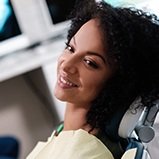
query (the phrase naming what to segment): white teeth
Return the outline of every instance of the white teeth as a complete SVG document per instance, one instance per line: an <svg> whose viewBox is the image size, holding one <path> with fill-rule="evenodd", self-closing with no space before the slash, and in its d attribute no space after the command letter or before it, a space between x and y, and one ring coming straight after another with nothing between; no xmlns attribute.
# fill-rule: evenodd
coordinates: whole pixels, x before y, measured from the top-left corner
<svg viewBox="0 0 159 159"><path fill-rule="evenodd" d="M73 83L70 82L65 80L64 78L60 77L61 82L69 86L73 86Z"/></svg>

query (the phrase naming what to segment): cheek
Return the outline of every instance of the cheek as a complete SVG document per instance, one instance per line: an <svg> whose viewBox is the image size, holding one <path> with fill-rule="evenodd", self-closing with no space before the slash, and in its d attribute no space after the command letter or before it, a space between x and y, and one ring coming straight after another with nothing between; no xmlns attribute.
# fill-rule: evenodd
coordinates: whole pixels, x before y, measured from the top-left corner
<svg viewBox="0 0 159 159"><path fill-rule="evenodd" d="M83 79L83 90L84 88L86 93L87 91L86 95L87 94L91 96L93 97L91 98L96 98L96 97L100 92L106 84L107 82L111 77L111 71L107 69L103 70L102 70L98 72L90 74L88 73L89 72L85 73L85 75Z"/></svg>
<svg viewBox="0 0 159 159"><path fill-rule="evenodd" d="M101 80L98 81L97 79L97 83L95 79L93 84L94 88L94 89L97 95L99 92L100 92L104 85L105 80L104 82L102 78Z"/></svg>
<svg viewBox="0 0 159 159"><path fill-rule="evenodd" d="M105 83L105 80L104 80L100 78L89 78L89 79L86 83L85 81L84 87L86 92L90 95L92 94L93 97L97 96L99 92L100 92L103 87Z"/></svg>

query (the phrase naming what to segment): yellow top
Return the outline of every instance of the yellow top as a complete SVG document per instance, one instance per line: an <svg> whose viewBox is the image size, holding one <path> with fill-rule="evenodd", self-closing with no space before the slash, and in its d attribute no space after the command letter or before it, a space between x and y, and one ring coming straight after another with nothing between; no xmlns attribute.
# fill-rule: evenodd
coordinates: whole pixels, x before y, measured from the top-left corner
<svg viewBox="0 0 159 159"><path fill-rule="evenodd" d="M39 142L34 149L29 155L26 159L114 159L111 153L108 149L98 138L93 135L90 134L86 131L82 129L78 129L80 130L63 131L57 136L55 136L55 131L50 137L47 142Z"/></svg>

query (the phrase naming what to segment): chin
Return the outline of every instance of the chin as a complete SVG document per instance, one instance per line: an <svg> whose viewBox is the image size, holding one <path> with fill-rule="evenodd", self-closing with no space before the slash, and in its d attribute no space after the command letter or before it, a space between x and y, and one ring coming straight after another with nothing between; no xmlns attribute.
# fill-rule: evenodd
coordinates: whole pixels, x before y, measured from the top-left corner
<svg viewBox="0 0 159 159"><path fill-rule="evenodd" d="M65 101L63 96L58 94L59 93L55 92L54 93L55 98L56 98L61 101Z"/></svg>

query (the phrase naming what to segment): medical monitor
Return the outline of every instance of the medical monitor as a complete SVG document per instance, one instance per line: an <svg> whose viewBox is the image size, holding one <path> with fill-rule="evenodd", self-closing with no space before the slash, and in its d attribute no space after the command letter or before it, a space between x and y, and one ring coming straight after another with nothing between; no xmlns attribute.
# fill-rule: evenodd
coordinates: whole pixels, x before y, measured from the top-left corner
<svg viewBox="0 0 159 159"><path fill-rule="evenodd" d="M23 48L29 44L27 43L29 43L27 38L23 33L20 27L17 16L16 10L16 6L14 6L13 1L14 0L0 0L0 57L7 54L11 53L18 50L19 49Z"/></svg>
<svg viewBox="0 0 159 159"><path fill-rule="evenodd" d="M47 28L49 28L50 32L48 36L52 36L53 37L60 34L65 34L69 26L70 22L69 18L68 17L74 6L77 0L40 0L41 2L41 7L45 21L47 24Z"/></svg>

